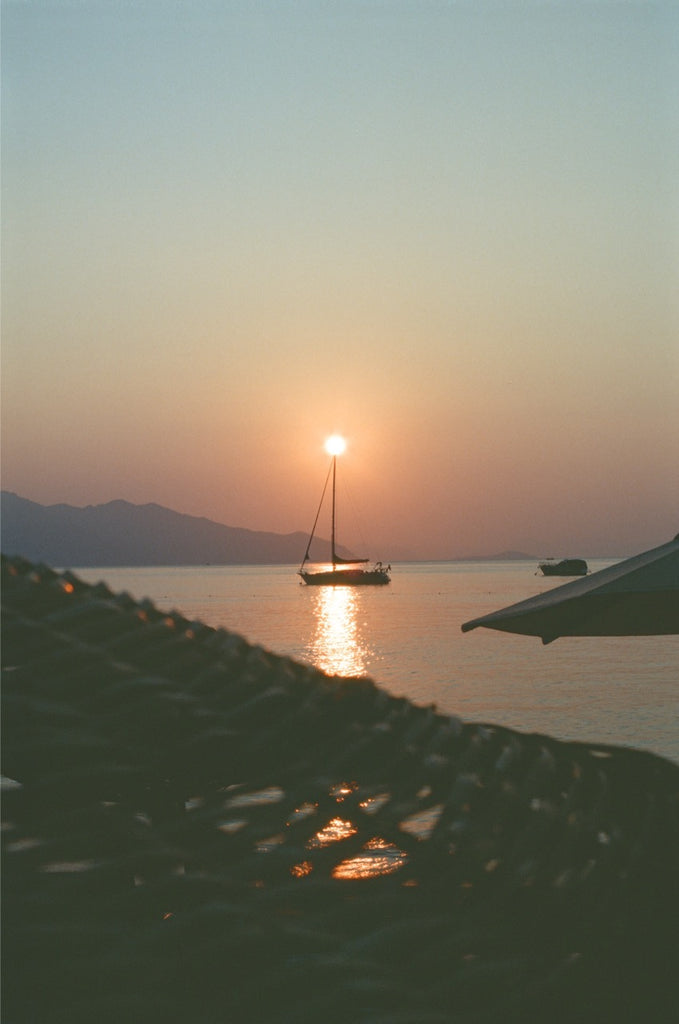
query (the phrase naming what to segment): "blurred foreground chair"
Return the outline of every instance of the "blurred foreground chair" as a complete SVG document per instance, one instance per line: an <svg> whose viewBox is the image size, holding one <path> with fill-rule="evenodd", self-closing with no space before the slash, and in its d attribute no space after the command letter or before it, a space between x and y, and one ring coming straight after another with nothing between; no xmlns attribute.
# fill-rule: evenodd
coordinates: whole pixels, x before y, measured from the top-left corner
<svg viewBox="0 0 679 1024"><path fill-rule="evenodd" d="M156 1021L238 1024L372 1024L662 1022L676 1021L679 908L679 767L656 756L626 749L563 742L489 725L468 724L387 695L367 680L336 680L229 634L25 561L3 558L3 1019L9 1024L149 1024Z"/></svg>

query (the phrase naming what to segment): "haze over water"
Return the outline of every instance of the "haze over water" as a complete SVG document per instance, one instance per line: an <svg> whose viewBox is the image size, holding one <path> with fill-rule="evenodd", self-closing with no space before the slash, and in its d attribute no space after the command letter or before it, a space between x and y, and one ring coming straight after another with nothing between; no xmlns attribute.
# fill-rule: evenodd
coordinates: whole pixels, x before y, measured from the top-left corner
<svg viewBox="0 0 679 1024"><path fill-rule="evenodd" d="M150 597L159 607L236 632L278 654L288 654L330 673L345 676L368 675L389 692L473 721L504 725L526 732L541 732L565 739L640 747L679 761L678 637L562 638L545 647L537 638L508 635L481 628L465 636L459 628L464 621L558 585L535 575L535 562L415 563L394 566L393 582L387 587L308 588L298 583L294 567L221 567L77 570L90 583L104 579L114 591L127 590L137 598ZM594 571L609 563L593 562Z"/></svg>

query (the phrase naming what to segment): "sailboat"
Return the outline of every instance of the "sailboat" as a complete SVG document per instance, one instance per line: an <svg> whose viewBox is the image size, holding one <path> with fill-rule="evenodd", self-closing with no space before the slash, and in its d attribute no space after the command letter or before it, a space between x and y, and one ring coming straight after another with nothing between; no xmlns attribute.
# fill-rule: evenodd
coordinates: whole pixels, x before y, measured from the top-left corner
<svg viewBox="0 0 679 1024"><path fill-rule="evenodd" d="M332 437L326 444L326 449L332 456L331 465L325 483L315 521L310 535L305 554L298 573L306 585L334 586L383 585L390 583L391 566L384 567L381 562L377 562L370 568L363 568L370 560L366 558L342 558L337 554L335 525L336 521L336 467L337 455L343 453L345 445L342 438ZM331 560L332 568L314 571L304 568L310 557L310 550L330 477L332 477L331 540Z"/></svg>

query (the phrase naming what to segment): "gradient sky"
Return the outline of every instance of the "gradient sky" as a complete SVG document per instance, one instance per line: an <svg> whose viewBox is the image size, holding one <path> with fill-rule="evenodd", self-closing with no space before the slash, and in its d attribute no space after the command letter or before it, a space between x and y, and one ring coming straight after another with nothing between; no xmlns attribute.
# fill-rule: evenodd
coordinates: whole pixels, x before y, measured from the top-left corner
<svg viewBox="0 0 679 1024"><path fill-rule="evenodd" d="M327 467L323 439L337 430L350 442L340 468L361 532L339 538L377 558L466 556L515 549L541 555L628 555L666 541L679 531L679 6L676 2L463 0L3 0L3 403L2 487L41 503L154 502L231 525L280 532L310 529Z"/></svg>

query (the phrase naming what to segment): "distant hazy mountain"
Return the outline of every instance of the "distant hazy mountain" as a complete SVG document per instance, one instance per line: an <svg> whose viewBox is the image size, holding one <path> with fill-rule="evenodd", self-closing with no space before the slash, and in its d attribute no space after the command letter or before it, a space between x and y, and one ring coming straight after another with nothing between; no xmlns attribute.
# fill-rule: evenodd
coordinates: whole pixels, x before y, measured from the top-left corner
<svg viewBox="0 0 679 1024"><path fill-rule="evenodd" d="M1 549L5 555L21 555L33 561L56 567L229 564L295 564L301 562L308 538L300 532L284 535L230 527L202 518L180 514L156 504L136 505L121 500L83 508L63 504L44 506L3 490L1 494ZM311 554L318 560L329 559L329 542L318 539ZM345 550L341 553L347 558L351 553Z"/></svg>

